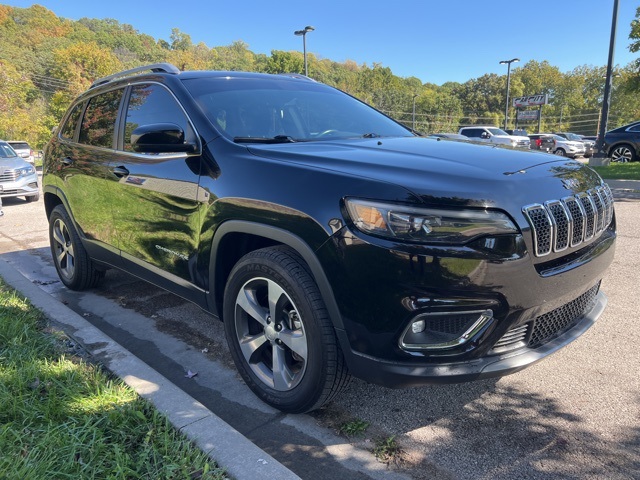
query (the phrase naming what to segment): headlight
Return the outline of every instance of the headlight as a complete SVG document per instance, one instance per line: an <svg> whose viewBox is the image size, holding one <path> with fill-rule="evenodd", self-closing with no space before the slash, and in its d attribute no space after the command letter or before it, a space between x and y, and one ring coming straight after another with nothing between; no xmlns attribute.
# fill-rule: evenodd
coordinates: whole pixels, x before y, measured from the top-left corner
<svg viewBox="0 0 640 480"><path fill-rule="evenodd" d="M366 233L391 239L424 243L463 244L481 236L518 233L518 229L506 215L496 211L477 209L466 209L452 210L433 208L418 208L351 198L345 201L348 213L354 225L360 230Z"/></svg>
<svg viewBox="0 0 640 480"><path fill-rule="evenodd" d="M29 167L25 167L17 169L16 170L18 177L26 176L35 173L35 170L33 166L27 166Z"/></svg>

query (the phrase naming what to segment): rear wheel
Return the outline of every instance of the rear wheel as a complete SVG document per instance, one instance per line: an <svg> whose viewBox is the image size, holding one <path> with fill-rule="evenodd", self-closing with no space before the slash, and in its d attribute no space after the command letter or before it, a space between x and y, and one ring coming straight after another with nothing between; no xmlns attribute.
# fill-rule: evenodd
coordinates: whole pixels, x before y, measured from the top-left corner
<svg viewBox="0 0 640 480"><path fill-rule="evenodd" d="M227 340L235 363L244 380L256 395L271 406L288 413L303 413L317 408L333 398L348 382L349 377L331 322L317 286L297 254L286 247L271 247L246 254L233 268L226 286L224 297L224 321Z"/></svg>
<svg viewBox="0 0 640 480"><path fill-rule="evenodd" d="M66 210L61 204L53 209L49 219L49 233L51 249L56 269L61 280L67 287L73 290L83 290L96 286L104 276L105 272L97 269L84 248L72 222Z"/></svg>
<svg viewBox="0 0 640 480"><path fill-rule="evenodd" d="M613 162L625 163L633 161L636 161L636 156L633 148L628 145L625 144L614 147L610 152L609 155Z"/></svg>

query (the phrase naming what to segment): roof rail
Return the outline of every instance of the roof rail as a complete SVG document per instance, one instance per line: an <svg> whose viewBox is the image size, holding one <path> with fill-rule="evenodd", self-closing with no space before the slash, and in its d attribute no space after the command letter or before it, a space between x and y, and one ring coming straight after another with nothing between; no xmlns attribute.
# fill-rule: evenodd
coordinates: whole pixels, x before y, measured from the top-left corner
<svg viewBox="0 0 640 480"><path fill-rule="evenodd" d="M175 74L179 74L180 70L175 66L169 63L157 63L138 67L100 78L93 82L90 87L91 88L107 83L116 79L123 78L140 72L147 71Z"/></svg>

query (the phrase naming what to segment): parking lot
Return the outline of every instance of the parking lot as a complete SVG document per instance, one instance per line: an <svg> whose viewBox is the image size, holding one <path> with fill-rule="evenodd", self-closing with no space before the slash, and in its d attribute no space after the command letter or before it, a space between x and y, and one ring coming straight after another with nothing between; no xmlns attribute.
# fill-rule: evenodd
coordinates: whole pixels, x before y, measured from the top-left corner
<svg viewBox="0 0 640 480"><path fill-rule="evenodd" d="M243 384L231 362L220 323L185 301L118 271L109 271L102 287L86 293L69 292L60 283L50 258L46 220L42 200L29 204L18 198L4 201L5 216L0 218L0 258L52 295L52 301L62 301L208 407L212 411L303 478L392 478L391 472L415 479L509 479L518 478L625 479L640 478L640 348L640 333L637 303L640 279L640 200L636 194L618 195L616 205L619 235L615 260L601 286L609 298L608 309L592 329L567 348L533 367L508 377L465 384L437 386L405 390L391 390L354 380L338 399L313 415L284 415L259 402ZM358 419L370 425L361 434L350 437L338 432L340 426ZM377 446L378 452L389 453L387 466L369 453ZM187 370L199 373L193 378L184 377Z"/></svg>

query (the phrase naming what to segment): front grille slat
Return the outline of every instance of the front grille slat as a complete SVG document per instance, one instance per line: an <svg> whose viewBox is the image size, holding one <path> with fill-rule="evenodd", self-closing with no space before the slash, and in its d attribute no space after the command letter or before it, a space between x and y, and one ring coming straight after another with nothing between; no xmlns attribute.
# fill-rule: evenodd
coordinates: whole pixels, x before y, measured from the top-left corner
<svg viewBox="0 0 640 480"><path fill-rule="evenodd" d="M591 190L557 200L550 200L540 204L533 204L526 206L522 210L532 230L534 250L535 256L540 257L556 252L579 246L586 242L596 238L609 227L613 219L614 211L614 200L610 188L605 183Z"/></svg>

